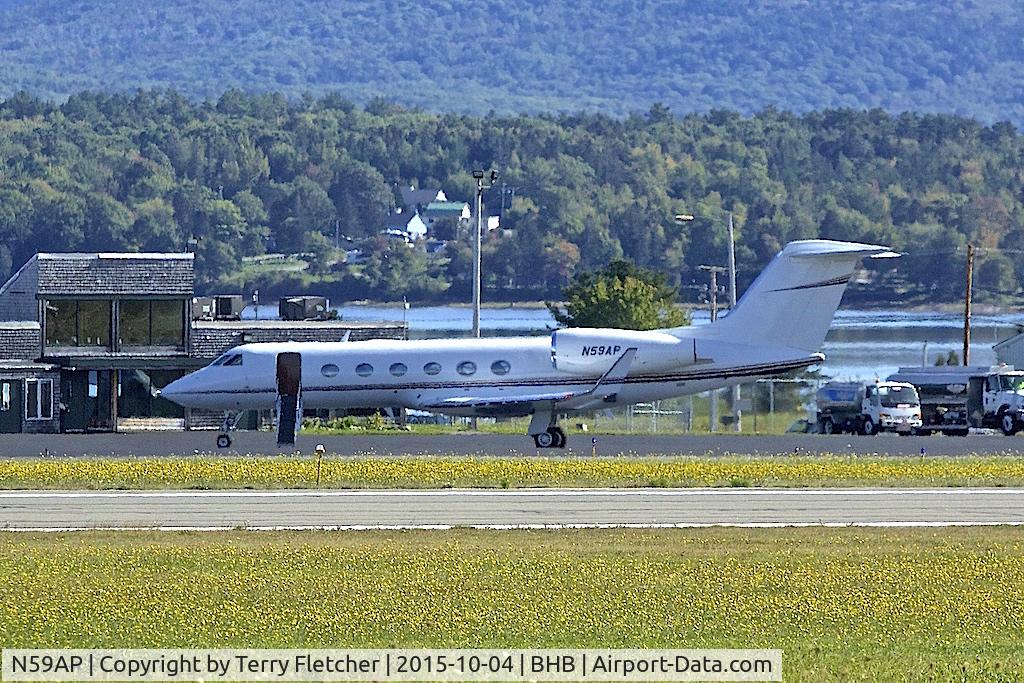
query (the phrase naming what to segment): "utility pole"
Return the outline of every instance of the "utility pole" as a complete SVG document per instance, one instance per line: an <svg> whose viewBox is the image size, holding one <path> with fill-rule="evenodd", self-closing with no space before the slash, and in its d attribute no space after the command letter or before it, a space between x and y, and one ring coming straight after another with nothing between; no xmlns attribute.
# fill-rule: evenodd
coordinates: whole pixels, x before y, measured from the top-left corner
<svg viewBox="0 0 1024 683"><path fill-rule="evenodd" d="M730 210L728 217L728 256L729 278L729 295L730 313L735 307L737 302L736 289L735 237L734 230L733 214ZM733 385L731 392L731 401L734 417L733 428L735 432L740 432L742 425L742 412L739 408L740 396L740 385Z"/></svg>
<svg viewBox="0 0 1024 683"><path fill-rule="evenodd" d="M710 317L713 324L717 319L717 276L719 273L726 272L728 269L720 266L700 265L699 270L710 272ZM709 390L709 432L717 432L718 418L718 389Z"/></svg>
<svg viewBox="0 0 1024 683"><path fill-rule="evenodd" d="M481 274L482 220L482 198L484 190L489 189L495 185L499 173L495 170L491 170L489 176L489 184L484 184L485 171L478 169L472 172L473 177L476 181L476 226L474 240L473 305L473 320L472 337L480 338Z"/></svg>
<svg viewBox="0 0 1024 683"><path fill-rule="evenodd" d="M972 244L967 244L967 251L965 301L964 318L963 349L962 362L963 366L968 366L970 359L970 346L972 291L974 248Z"/></svg>

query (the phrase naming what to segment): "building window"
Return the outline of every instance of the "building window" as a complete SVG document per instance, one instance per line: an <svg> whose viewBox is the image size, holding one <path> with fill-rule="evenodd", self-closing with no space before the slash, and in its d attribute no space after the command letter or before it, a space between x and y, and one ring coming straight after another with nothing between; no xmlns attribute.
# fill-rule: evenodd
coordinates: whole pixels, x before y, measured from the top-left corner
<svg viewBox="0 0 1024 683"><path fill-rule="evenodd" d="M102 301L84 300L78 302L79 334L79 346L110 347L111 310L111 301Z"/></svg>
<svg viewBox="0 0 1024 683"><path fill-rule="evenodd" d="M340 371L339 365L331 364L326 364L321 367L321 374L326 377L334 377L338 375Z"/></svg>
<svg viewBox="0 0 1024 683"><path fill-rule="evenodd" d="M119 335L120 343L125 346L159 346L180 348L184 346L184 301L176 300L121 300L119 310Z"/></svg>
<svg viewBox="0 0 1024 683"><path fill-rule="evenodd" d="M78 316L77 302L72 300L52 300L45 303L46 342L47 346L78 346L77 322Z"/></svg>
<svg viewBox="0 0 1024 683"><path fill-rule="evenodd" d="M151 315L151 343L155 346L163 346L184 347L184 318L185 302L181 300L159 300L150 302Z"/></svg>
<svg viewBox="0 0 1024 683"><path fill-rule="evenodd" d="M468 376L473 375L476 371L476 366L474 362L468 361L464 361L459 363L457 367L457 372L461 375Z"/></svg>
<svg viewBox="0 0 1024 683"><path fill-rule="evenodd" d="M492 363L490 367L492 373L496 375L505 375L509 373L510 369L510 362L502 360L499 360Z"/></svg>
<svg viewBox="0 0 1024 683"><path fill-rule="evenodd" d="M366 377L370 376L373 372L373 366L367 363L362 363L357 365L355 370L357 375L362 377Z"/></svg>
<svg viewBox="0 0 1024 683"><path fill-rule="evenodd" d="M121 370L118 374L117 397L118 416L122 418L148 417L167 418L184 418L184 409L160 395L158 391L185 374L181 371L153 370Z"/></svg>
<svg viewBox="0 0 1024 683"><path fill-rule="evenodd" d="M26 420L51 420L53 415L53 382L49 379L26 379L25 383L26 389Z"/></svg>
<svg viewBox="0 0 1024 683"><path fill-rule="evenodd" d="M45 320L46 328L46 344L50 346L65 347L69 346L88 347L110 347L111 308L113 303L109 300L47 300Z"/></svg>
<svg viewBox="0 0 1024 683"><path fill-rule="evenodd" d="M402 363L395 363L390 366L389 370L392 375L397 377L401 377L407 373L408 369L406 365Z"/></svg>
<svg viewBox="0 0 1024 683"><path fill-rule="evenodd" d="M0 411L9 411L11 408L12 395L10 382L3 382L0 386Z"/></svg>
<svg viewBox="0 0 1024 683"><path fill-rule="evenodd" d="M423 369L426 374L431 376L436 375L440 373L442 368L440 364L436 362L429 362L425 364Z"/></svg>

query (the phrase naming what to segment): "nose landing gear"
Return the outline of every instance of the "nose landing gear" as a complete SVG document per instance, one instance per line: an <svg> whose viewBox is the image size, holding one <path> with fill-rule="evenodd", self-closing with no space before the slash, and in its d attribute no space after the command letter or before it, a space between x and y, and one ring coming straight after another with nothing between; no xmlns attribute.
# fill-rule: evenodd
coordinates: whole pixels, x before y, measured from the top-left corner
<svg viewBox="0 0 1024 683"><path fill-rule="evenodd" d="M224 418L221 428L216 440L217 447L222 449L231 447L232 443L230 432L235 430L240 421L244 411L225 411Z"/></svg>

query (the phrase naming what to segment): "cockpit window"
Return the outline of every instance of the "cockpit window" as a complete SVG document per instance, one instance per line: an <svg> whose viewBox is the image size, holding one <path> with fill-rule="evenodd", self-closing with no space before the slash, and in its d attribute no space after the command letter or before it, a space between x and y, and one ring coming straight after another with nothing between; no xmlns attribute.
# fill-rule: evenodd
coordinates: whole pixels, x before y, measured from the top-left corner
<svg viewBox="0 0 1024 683"><path fill-rule="evenodd" d="M228 366L242 366L243 358L242 354L234 354L223 363L223 365Z"/></svg>

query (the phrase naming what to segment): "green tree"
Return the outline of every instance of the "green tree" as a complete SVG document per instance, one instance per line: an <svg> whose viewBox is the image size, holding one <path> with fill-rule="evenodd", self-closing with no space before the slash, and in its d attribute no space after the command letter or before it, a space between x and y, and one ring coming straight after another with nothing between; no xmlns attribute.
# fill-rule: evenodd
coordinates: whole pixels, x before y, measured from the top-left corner
<svg viewBox="0 0 1024 683"><path fill-rule="evenodd" d="M616 260L600 271L579 274L565 290L565 311L549 301L546 305L557 322L569 327L605 327L644 330L672 327L686 324L687 316L675 303L676 291L666 284L664 275L639 268L628 262Z"/></svg>

